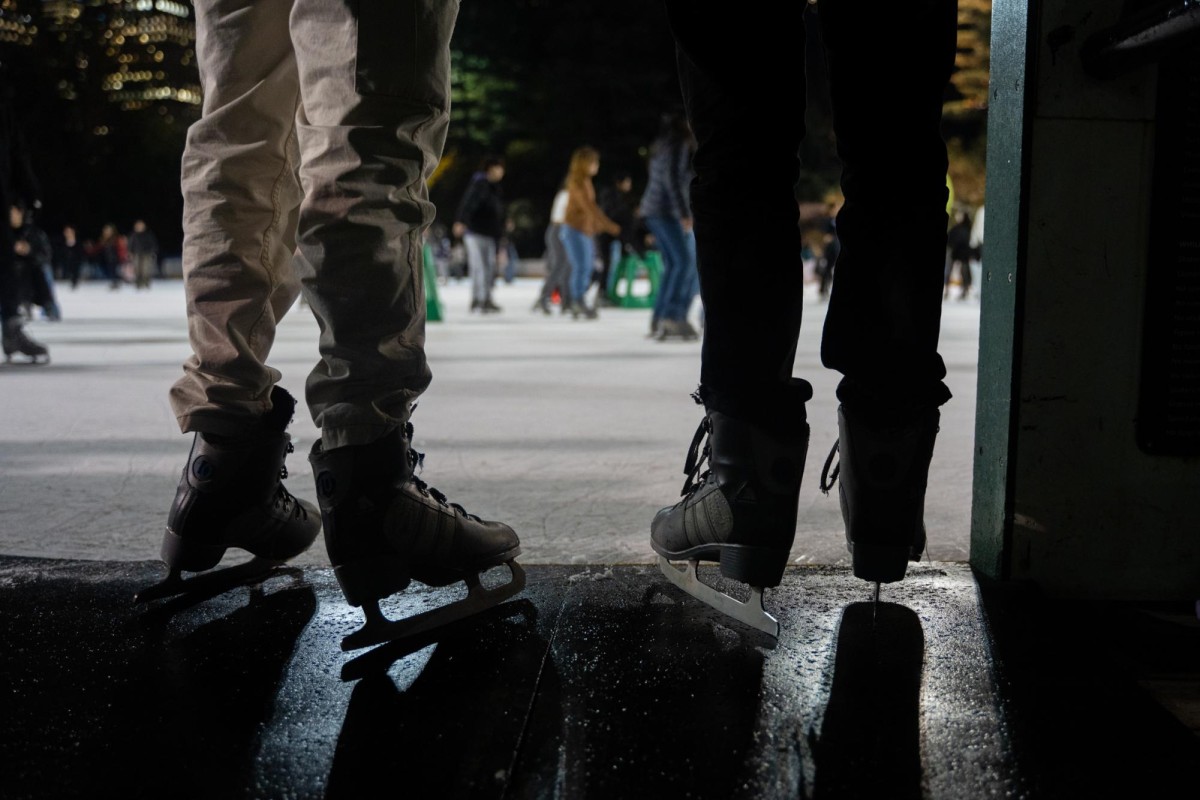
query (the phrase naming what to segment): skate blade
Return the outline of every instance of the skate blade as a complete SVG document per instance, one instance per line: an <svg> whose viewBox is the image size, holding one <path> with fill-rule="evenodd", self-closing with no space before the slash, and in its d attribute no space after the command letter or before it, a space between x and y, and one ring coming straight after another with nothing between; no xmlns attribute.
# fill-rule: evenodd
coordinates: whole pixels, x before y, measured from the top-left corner
<svg viewBox="0 0 1200 800"><path fill-rule="evenodd" d="M255 557L245 563L200 574L194 577L185 579L178 570L172 570L166 579L136 593L133 599L136 605L183 594L203 596L215 596L238 586L258 582L274 572L283 562L259 557Z"/></svg>
<svg viewBox="0 0 1200 800"><path fill-rule="evenodd" d="M400 620L388 620L379 608L377 600L362 604L366 620L362 628L344 638L341 643L341 650L348 651L406 638L454 623L497 605L522 591L526 584L526 575L522 567L514 559L503 563L510 569L512 579L502 586L490 589L483 586L477 573L467 578L468 594L465 599Z"/></svg>
<svg viewBox="0 0 1200 800"><path fill-rule="evenodd" d="M672 565L668 559L658 555L658 567L665 577L682 590L720 612L749 626L765 633L775 638L779 637L779 624L776 618L767 612L763 606L761 587L750 587L750 598L744 603L701 582L697 575L698 561L688 561L686 567L681 570Z"/></svg>

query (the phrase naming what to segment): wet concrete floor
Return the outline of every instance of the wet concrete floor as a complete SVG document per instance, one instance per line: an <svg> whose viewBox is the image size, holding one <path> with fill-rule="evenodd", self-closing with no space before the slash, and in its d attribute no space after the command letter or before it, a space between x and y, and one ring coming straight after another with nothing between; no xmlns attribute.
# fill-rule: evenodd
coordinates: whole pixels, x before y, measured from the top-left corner
<svg viewBox="0 0 1200 800"><path fill-rule="evenodd" d="M1200 631L1127 610L1054 604L1021 587L980 585L965 564L914 565L904 583L884 587L883 602L873 608L867 586L840 567L794 567L766 601L783 625L778 642L726 619L674 588L651 566L530 566L526 591L501 607L413 641L343 654L338 642L360 624L360 613L346 606L329 568L283 569L264 581L135 606L131 596L163 575L158 562L96 562L0 557L0 798L118 797L247 798L430 797L530 798L1039 797L1196 797L1200 747L1194 732L1150 696L1141 677L1196 667ZM455 597L460 589L415 586L386 604L388 616L405 616Z"/></svg>

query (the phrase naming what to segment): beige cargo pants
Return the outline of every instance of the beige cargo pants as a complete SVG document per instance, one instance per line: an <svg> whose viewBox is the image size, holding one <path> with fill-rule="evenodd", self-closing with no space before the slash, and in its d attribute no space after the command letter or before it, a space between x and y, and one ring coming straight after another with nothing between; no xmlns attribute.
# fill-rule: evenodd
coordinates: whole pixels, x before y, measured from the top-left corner
<svg viewBox="0 0 1200 800"><path fill-rule="evenodd" d="M459 7L455 0L196 0L197 55L204 94L202 117L190 128L182 161L184 232L183 259L190 341L194 352L169 396L182 430L231 435L243 434L269 406L269 393L282 374L266 365L278 323L302 291L320 325L319 359L306 381L306 400L327 448L369 443L407 419L412 402L432 379L424 351L425 302L422 276L421 233L434 217L425 182L441 155L449 120L450 39Z"/></svg>

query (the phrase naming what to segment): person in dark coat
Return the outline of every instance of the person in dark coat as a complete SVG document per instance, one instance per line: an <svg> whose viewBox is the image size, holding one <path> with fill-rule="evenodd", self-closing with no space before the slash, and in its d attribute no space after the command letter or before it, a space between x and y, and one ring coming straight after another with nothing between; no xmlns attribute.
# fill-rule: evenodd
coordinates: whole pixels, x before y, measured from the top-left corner
<svg viewBox="0 0 1200 800"><path fill-rule="evenodd" d="M21 205L15 205L10 208L10 223L13 240L13 251L19 288L20 304L26 307L35 305L41 308L46 319L52 321L61 321L61 314L54 293L50 265L52 250L49 238L41 228L34 224L31 217Z"/></svg>
<svg viewBox="0 0 1200 800"><path fill-rule="evenodd" d="M40 207L40 187L34 172L25 139L17 123L13 88L6 70L0 63L0 208L10 208L16 205L35 208ZM48 349L24 333L20 307L20 288L13 231L9 225L0 224L0 322L3 332L3 348L6 359L18 353L35 361L48 359Z"/></svg>
<svg viewBox="0 0 1200 800"><path fill-rule="evenodd" d="M971 245L971 220L966 212L961 211L957 213L955 223L947 233L947 258L944 276L944 298L949 298L952 278L956 268L960 277L961 287L959 299L964 300L968 298L973 283L969 264L975 253Z"/></svg>
<svg viewBox="0 0 1200 800"><path fill-rule="evenodd" d="M85 256L84 248L77 235L77 230L74 225L68 224L63 227L61 239L55 244L53 259L56 276L69 281L72 289L76 289L80 280Z"/></svg>
<svg viewBox="0 0 1200 800"><path fill-rule="evenodd" d="M128 250L134 269L135 285L137 289L150 288L151 278L157 271L158 255L158 242L156 236L147 226L144 220L139 219L134 222L133 228L127 239Z"/></svg>
<svg viewBox="0 0 1200 800"><path fill-rule="evenodd" d="M611 271L625 253L635 250L635 238L638 227L636 223L636 198L632 196L633 177L626 171L615 173L612 182L600 189L597 196L597 203L605 214L621 227L621 234L614 235L604 232L597 235L597 247L602 269L595 275L599 287L598 302L602 302L607 296L607 289Z"/></svg>
<svg viewBox="0 0 1200 800"><path fill-rule="evenodd" d="M494 155L484 159L480 169L472 178L458 208L453 228L454 234L462 239L468 256L468 267L472 283L472 311L478 310L484 313L497 312L502 309L492 300L492 291L497 271L499 254L504 245L506 230L506 214L501 182L505 173L504 160Z"/></svg>

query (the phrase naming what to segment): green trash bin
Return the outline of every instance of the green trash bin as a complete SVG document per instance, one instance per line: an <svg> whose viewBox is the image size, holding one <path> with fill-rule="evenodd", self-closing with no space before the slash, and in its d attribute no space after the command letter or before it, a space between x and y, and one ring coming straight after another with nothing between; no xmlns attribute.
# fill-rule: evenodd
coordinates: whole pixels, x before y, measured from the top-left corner
<svg viewBox="0 0 1200 800"><path fill-rule="evenodd" d="M427 321L443 321L443 316L437 286L437 269L432 247L426 243L423 247L423 268L426 303Z"/></svg>
<svg viewBox="0 0 1200 800"><path fill-rule="evenodd" d="M649 250L643 259L632 253L624 255L610 274L607 292L610 300L619 307L630 308L653 308L661 282L662 266L660 254L654 250ZM645 295L633 295L633 283L644 269L650 283L650 292Z"/></svg>

